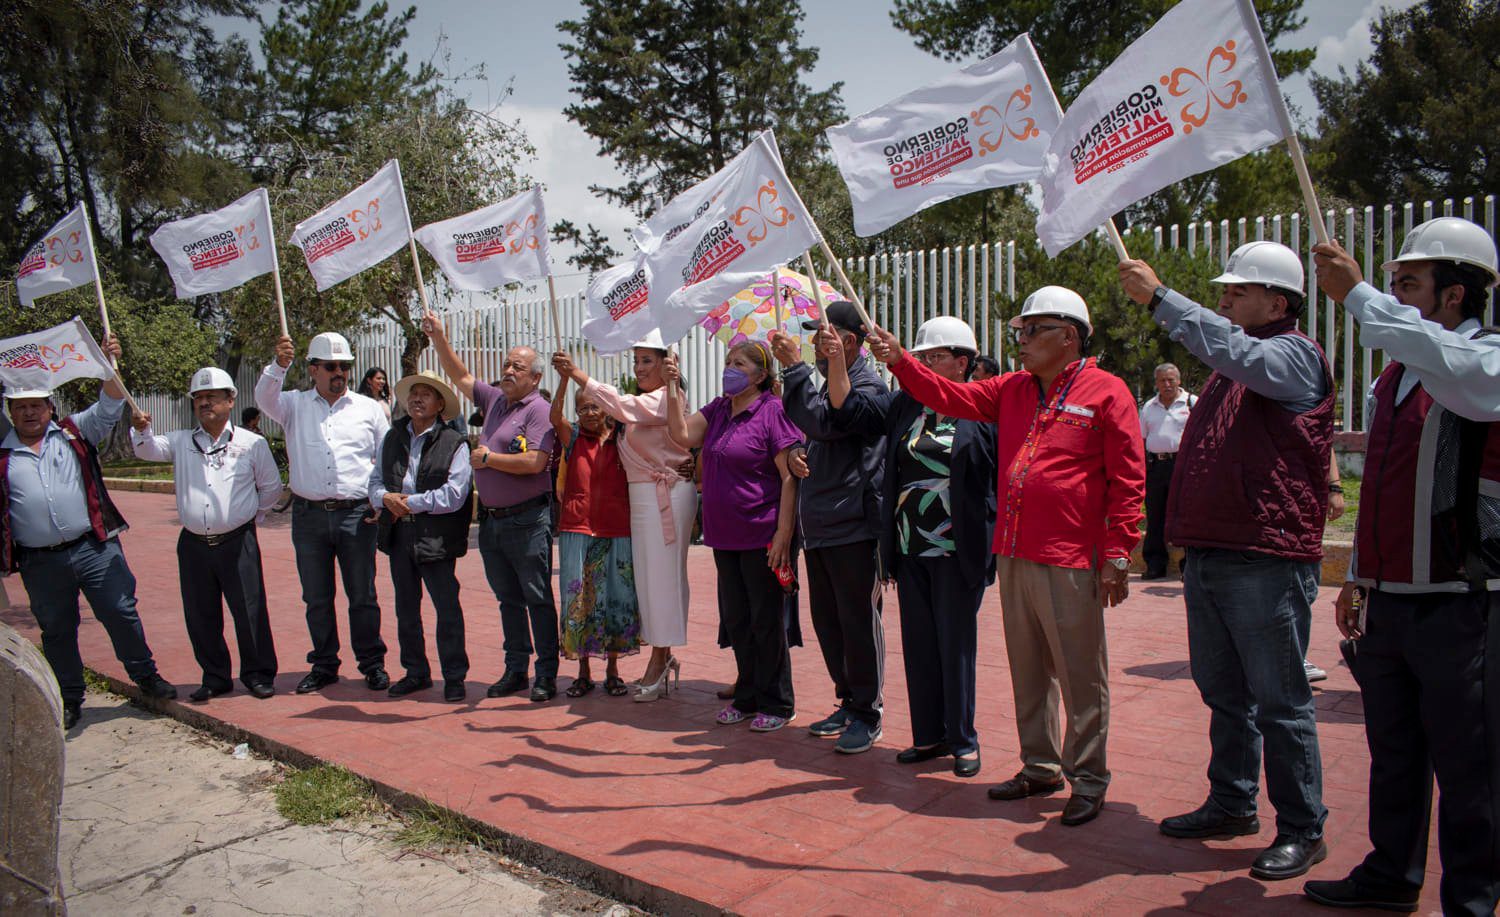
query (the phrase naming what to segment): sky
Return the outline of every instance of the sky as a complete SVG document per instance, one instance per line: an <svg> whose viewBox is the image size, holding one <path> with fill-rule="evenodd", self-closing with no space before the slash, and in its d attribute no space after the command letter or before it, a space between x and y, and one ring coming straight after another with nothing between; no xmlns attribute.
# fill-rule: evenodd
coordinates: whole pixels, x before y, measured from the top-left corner
<svg viewBox="0 0 1500 917"><path fill-rule="evenodd" d="M461 77L451 86L475 106L519 122L538 153L525 168L545 189L549 219L568 218L580 226L590 222L608 233L618 249L631 251L626 233L633 220L629 213L590 194L588 184L616 184L619 175L611 160L600 155L597 143L563 115L563 108L573 101L557 22L581 16L581 3L569 0L534 3L517 0L421 0L405 47L413 60L432 59L441 71ZM842 80L845 110L852 117L973 61L947 62L918 49L910 37L890 24L891 0L804 0L801 45L819 50L819 61L805 82L815 91ZM1370 53L1369 28L1383 6L1410 7L1419 0L1305 0L1306 25L1282 47L1315 47L1314 72L1334 76L1340 67L1351 68ZM1306 77L1285 80L1287 94L1306 122L1317 113ZM559 248L553 254L562 279L566 252ZM463 77L482 64L485 78Z"/></svg>

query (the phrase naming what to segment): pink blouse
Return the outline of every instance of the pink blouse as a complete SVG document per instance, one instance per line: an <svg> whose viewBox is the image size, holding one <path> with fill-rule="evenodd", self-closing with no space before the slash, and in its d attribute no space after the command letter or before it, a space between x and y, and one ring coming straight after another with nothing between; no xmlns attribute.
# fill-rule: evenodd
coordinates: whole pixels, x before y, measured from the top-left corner
<svg viewBox="0 0 1500 917"><path fill-rule="evenodd" d="M614 387L591 377L583 391L596 401L608 415L627 425L619 450L627 481L633 483L655 483L666 544L673 544L676 539L670 496L671 488L683 479L676 469L690 458L690 452L671 440L667 427L667 402L664 388L640 395L622 394Z"/></svg>

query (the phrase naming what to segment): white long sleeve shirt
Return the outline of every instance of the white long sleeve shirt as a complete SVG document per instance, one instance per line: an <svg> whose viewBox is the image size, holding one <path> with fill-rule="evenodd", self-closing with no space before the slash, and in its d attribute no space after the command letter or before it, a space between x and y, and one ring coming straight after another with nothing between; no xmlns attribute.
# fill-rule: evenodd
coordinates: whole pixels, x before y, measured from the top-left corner
<svg viewBox="0 0 1500 917"><path fill-rule="evenodd" d="M307 500L367 499L370 473L390 423L375 399L349 391L331 405L315 390L285 392L282 387L287 370L274 362L266 366L254 389L257 406L285 429L292 492Z"/></svg>
<svg viewBox="0 0 1500 917"><path fill-rule="evenodd" d="M1159 395L1148 399L1139 412L1142 433L1147 454L1173 454L1178 451L1191 406L1197 400L1184 389L1180 389L1177 397L1171 405L1163 405Z"/></svg>
<svg viewBox="0 0 1500 917"><path fill-rule="evenodd" d="M279 472L266 440L256 433L228 424L216 440L200 427L157 435L150 429L130 432L136 456L149 461L173 462L177 509L180 520L188 531L201 535L222 535L259 518L278 501L282 490Z"/></svg>

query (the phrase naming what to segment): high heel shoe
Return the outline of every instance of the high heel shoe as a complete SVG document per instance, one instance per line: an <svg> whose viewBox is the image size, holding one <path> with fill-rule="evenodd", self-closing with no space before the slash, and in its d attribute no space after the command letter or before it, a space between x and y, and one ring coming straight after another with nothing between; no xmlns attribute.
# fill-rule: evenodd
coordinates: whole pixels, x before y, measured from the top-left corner
<svg viewBox="0 0 1500 917"><path fill-rule="evenodd" d="M649 684L643 682L631 699L642 703L655 701L669 695L672 688L672 679L674 674L680 686L680 664L674 657L670 657L657 680Z"/></svg>

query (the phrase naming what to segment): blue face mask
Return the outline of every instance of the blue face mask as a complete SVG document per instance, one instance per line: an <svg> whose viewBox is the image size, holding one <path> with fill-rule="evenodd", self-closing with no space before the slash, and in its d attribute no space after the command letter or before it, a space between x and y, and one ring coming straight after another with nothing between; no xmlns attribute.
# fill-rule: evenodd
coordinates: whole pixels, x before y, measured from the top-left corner
<svg viewBox="0 0 1500 917"><path fill-rule="evenodd" d="M736 395L744 391L750 384L749 376L744 372L734 367L726 367L723 371L722 377L723 391L731 396Z"/></svg>

